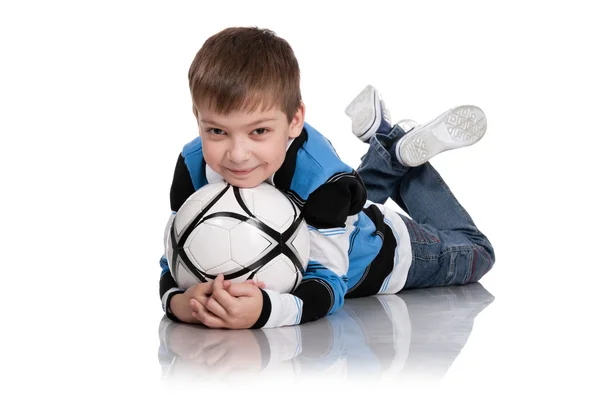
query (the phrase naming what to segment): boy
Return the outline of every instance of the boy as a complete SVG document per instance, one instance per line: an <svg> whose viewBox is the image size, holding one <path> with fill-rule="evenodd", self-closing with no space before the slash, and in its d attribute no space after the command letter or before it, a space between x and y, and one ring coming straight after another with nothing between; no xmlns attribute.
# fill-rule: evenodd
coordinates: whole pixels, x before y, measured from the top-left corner
<svg viewBox="0 0 600 399"><path fill-rule="evenodd" d="M395 144L405 132L399 126L391 127L377 92L368 86L346 110L353 120L353 132L362 139L370 139L371 146L358 173L340 160L327 139L305 122L299 86L299 69L293 52L286 42L269 31L252 28L229 28L209 38L199 51L190 68L189 77L194 112L200 131L200 136L185 146L178 159L171 189L172 218L187 197L204 185L222 179L238 187L253 187L266 180L288 195L301 209L310 228L311 248L309 264L301 285L292 294L278 294L259 284L228 282L220 275L214 282L197 284L185 291L178 289L163 256L160 290L164 310L170 319L220 328L259 328L299 324L332 314L343 305L344 298L396 292L403 288L467 283L478 280L493 264L493 249L468 217L460 219L454 213L466 212L447 198L452 194L433 185L436 173L429 164L412 169L439 151L475 143L485 131L485 120L480 110L476 112L481 127L475 140L462 137L451 146L440 145L423 133L427 128L417 130L406 136L399 148L405 164L392 157ZM426 207L413 204L431 188L441 192L428 193L432 199L450 207L453 214L428 216ZM366 199L365 180L370 199L381 204L390 196L412 216L412 221ZM432 152L417 160L409 155L424 144ZM451 268L448 279L441 276Z"/></svg>

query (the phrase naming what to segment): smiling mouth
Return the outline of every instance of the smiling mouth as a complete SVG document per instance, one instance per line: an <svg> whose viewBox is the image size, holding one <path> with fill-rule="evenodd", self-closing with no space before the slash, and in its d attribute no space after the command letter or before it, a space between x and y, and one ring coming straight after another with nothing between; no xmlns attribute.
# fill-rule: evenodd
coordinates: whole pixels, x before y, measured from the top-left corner
<svg viewBox="0 0 600 399"><path fill-rule="evenodd" d="M237 176L241 176L246 175L255 170L257 168L255 166L254 168L235 170L237 169L229 169L228 167L228 171L229 171Z"/></svg>

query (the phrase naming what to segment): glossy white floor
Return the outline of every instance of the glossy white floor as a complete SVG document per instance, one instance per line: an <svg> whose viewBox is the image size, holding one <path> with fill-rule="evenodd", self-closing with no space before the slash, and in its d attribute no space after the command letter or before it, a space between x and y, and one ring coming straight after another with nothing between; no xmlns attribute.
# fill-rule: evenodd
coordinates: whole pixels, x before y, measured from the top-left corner
<svg viewBox="0 0 600 399"><path fill-rule="evenodd" d="M391 378L399 382L416 379L439 380L444 377L470 338L476 316L495 299L480 283L458 287L446 287L408 291L399 295L387 295L349 300L341 311L322 320L294 327L246 331L232 331L214 330L172 322L164 317L159 326L160 345L159 358L164 378L173 379L197 380L230 378L238 374L284 372L300 377L328 376L335 378L369 381Z"/></svg>
<svg viewBox="0 0 600 399"><path fill-rule="evenodd" d="M66 2L2 2L0 6L0 102L1 246L3 258L1 301L3 305L1 397L163 397L175 393L232 397L299 396L325 391L343 396L417 396L435 390L436 396L485 397L563 392L571 397L598 397L598 255L598 102L600 61L596 51L600 28L591 9L582 0L562 3L543 1L404 1L288 2L259 0L250 2ZM187 68L204 39L220 29L234 25L270 27L294 47L302 72L302 90L309 122L329 137L341 157L355 168L366 148L352 136L343 108L368 83L379 88L395 120L410 118L423 123L457 104L477 104L487 113L487 135L473 147L442 153L431 161L496 249L497 265L476 285L405 292L400 295L349 301L337 315L296 328L243 332L211 331L163 322L157 291L163 228L169 214L169 187L178 151L196 134L187 85Z"/></svg>

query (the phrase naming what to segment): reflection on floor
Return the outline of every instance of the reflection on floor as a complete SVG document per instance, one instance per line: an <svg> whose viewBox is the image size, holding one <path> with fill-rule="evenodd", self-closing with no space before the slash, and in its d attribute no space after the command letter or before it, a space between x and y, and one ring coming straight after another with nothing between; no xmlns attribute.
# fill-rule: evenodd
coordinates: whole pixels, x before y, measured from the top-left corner
<svg viewBox="0 0 600 399"><path fill-rule="evenodd" d="M202 380L254 374L266 375L327 376L366 380L390 377L399 380L417 377L438 380L442 378L459 354L470 336L474 318L495 299L480 283L463 286L440 287L407 291L397 295L387 295L347 300L343 308L335 314L314 322L299 326L257 330L215 330L197 326L175 323L165 318L160 321L159 332L160 341L159 358L164 378Z"/></svg>

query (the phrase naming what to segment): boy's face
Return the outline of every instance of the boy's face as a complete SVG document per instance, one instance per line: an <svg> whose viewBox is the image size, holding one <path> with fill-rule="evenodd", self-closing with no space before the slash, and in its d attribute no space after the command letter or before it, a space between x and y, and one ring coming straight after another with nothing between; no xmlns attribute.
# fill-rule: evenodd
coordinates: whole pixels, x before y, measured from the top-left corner
<svg viewBox="0 0 600 399"><path fill-rule="evenodd" d="M258 110L250 113L245 111L237 111L224 115L211 112L205 107L196 108L196 117L198 122L204 158L206 162L214 171L218 173L229 183L235 186L245 188L255 187L269 178L281 167L286 155L288 140L299 136L302 130L304 122L304 107L302 103L291 123L288 123L286 115L276 107L266 111Z"/></svg>

